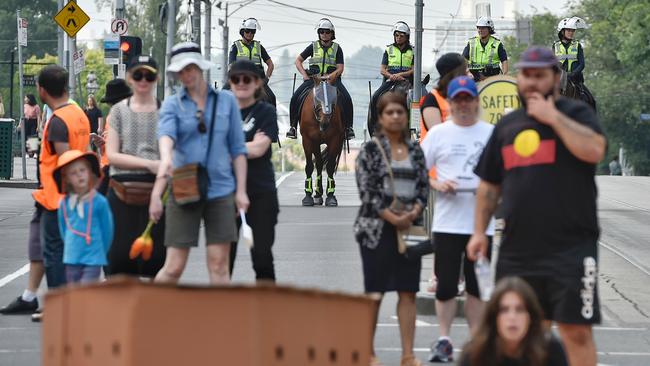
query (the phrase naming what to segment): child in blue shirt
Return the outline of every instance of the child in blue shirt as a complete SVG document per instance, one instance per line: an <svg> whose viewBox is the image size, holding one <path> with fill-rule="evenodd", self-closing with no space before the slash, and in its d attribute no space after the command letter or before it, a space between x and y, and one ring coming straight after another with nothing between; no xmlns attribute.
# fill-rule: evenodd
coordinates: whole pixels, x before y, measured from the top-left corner
<svg viewBox="0 0 650 366"><path fill-rule="evenodd" d="M83 152L76 150L68 150L59 157L56 169L53 174L60 193L66 195L61 199L58 211L58 220L59 228L64 244L63 262L65 266L66 278L68 283L85 283L94 282L99 279L102 266L107 265L107 254L113 238L114 225L111 211L106 198L95 190L95 185L101 174L97 156L91 152Z"/></svg>

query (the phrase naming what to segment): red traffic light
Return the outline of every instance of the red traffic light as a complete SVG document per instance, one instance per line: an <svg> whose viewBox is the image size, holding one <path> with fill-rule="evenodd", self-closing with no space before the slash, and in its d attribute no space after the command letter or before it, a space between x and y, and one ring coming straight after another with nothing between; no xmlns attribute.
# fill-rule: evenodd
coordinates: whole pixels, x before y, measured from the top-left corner
<svg viewBox="0 0 650 366"><path fill-rule="evenodd" d="M124 41L120 43L120 48L122 52L128 52L130 50L131 46L129 42L125 41Z"/></svg>

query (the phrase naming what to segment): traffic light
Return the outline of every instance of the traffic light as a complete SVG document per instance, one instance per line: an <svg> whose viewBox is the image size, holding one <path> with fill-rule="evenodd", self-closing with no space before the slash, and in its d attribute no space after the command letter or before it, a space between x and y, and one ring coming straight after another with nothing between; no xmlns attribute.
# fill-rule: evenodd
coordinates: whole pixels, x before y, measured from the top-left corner
<svg viewBox="0 0 650 366"><path fill-rule="evenodd" d="M120 36L120 48L122 55L122 59L121 63L128 65L131 60L141 55L142 51L142 41L140 37L132 36Z"/></svg>

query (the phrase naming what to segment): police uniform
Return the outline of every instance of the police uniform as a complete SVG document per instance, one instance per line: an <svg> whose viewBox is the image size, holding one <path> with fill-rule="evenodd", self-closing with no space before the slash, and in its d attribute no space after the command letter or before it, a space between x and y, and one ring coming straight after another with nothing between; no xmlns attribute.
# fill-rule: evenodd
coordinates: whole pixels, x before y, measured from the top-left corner
<svg viewBox="0 0 650 366"><path fill-rule="evenodd" d="M233 43L229 55L229 66L236 62L236 61L245 60L253 62L260 70L260 76L266 80L264 69L264 65L270 58L266 50L259 41L254 40L247 45L241 38ZM270 88L267 82L265 82L263 88L267 96L267 100L271 105L276 106L276 96ZM223 86L226 89L230 89L229 83Z"/></svg>
<svg viewBox="0 0 650 366"><path fill-rule="evenodd" d="M463 56L468 60L470 70L476 80L480 79L480 75L487 77L501 74L501 63L507 60L507 54L501 41L497 38L490 35L486 44L482 44L480 36L476 36L469 39L467 44L463 52Z"/></svg>

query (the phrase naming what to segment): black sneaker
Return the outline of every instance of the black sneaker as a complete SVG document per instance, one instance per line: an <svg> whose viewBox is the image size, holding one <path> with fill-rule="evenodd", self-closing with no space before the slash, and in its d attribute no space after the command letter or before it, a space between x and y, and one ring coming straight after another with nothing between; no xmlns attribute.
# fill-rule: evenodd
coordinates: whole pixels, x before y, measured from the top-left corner
<svg viewBox="0 0 650 366"><path fill-rule="evenodd" d="M346 129L347 140L351 140L355 138L355 133L353 128L351 127L350 127Z"/></svg>
<svg viewBox="0 0 650 366"><path fill-rule="evenodd" d="M42 309L37 309L31 316L31 321L34 322L42 322L42 320L43 314Z"/></svg>
<svg viewBox="0 0 650 366"><path fill-rule="evenodd" d="M28 302L22 299L22 296L20 296L8 305L0 309L0 314L8 315L25 314L30 314L34 312L38 309L38 303L37 299Z"/></svg>
<svg viewBox="0 0 650 366"><path fill-rule="evenodd" d="M440 339L431 347L430 351L429 362L440 362L442 363L453 362L453 347L450 341L446 339Z"/></svg>
<svg viewBox="0 0 650 366"><path fill-rule="evenodd" d="M287 138L293 139L297 139L297 132L295 127L290 127L286 135Z"/></svg>

